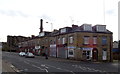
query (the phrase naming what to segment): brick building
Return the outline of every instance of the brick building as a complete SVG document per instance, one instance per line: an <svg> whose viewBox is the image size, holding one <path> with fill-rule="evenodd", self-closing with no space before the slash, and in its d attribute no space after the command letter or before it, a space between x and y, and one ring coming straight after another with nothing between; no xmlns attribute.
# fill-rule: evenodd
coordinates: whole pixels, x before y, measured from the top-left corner
<svg viewBox="0 0 120 74"><path fill-rule="evenodd" d="M50 49L50 53L52 53L49 55L53 55L53 52L56 57L65 58L70 58L78 60L90 60L95 61L110 60L108 61L112 60L112 55L111 51L112 47L112 32L111 32L107 30L105 25L96 25L92 27L90 24L83 24L82 26L72 25L72 27L66 27L59 29L59 33L53 36L52 41L53 39L53 45L49 47L52 47L52 49Z"/></svg>
<svg viewBox="0 0 120 74"><path fill-rule="evenodd" d="M40 30L39 35L34 38L30 39L31 40L24 41L20 43L19 44L19 45L23 50L28 52L30 50L35 54L43 55L45 53L49 55L47 56L55 57L71 59L79 60L102 61L112 61L112 44L113 40L112 35L113 33L110 31L106 29L106 25L97 25L93 26L90 24L84 24L80 26L76 25L72 25L72 27L68 27L60 28L59 30L55 30L52 32L43 31L43 21L41 18L40 23Z"/></svg>
<svg viewBox="0 0 120 74"><path fill-rule="evenodd" d="M23 46L21 45L22 48L25 44L29 47L34 46L33 51L39 51L39 53L47 53L49 56L54 57L64 58L71 59L80 60L101 61L112 61L112 41L112 32L106 29L106 25L97 25L93 26L90 24L84 24L80 26L76 25L72 25L72 27L68 27L60 28L59 30L55 30L52 32L41 31L37 37L37 38L26 41L23 42ZM34 43L30 45L29 45L32 40ZM47 48L47 49L45 48L46 46Z"/></svg>
<svg viewBox="0 0 120 74"><path fill-rule="evenodd" d="M7 44L9 48L8 51L17 51L18 47L17 43L18 45L18 43L29 39L29 37L19 36L9 36L8 34L7 39Z"/></svg>
<svg viewBox="0 0 120 74"><path fill-rule="evenodd" d="M119 43L120 41L114 41L113 44L113 50L112 48L113 55L113 59L116 60L120 60L120 52Z"/></svg>

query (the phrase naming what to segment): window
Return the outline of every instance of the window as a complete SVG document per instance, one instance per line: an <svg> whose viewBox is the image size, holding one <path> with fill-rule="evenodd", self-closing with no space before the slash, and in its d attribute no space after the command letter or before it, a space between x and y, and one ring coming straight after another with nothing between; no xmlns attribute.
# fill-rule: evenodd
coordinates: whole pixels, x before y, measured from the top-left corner
<svg viewBox="0 0 120 74"><path fill-rule="evenodd" d="M73 43L73 36L71 36L70 38L69 36L70 43Z"/></svg>
<svg viewBox="0 0 120 74"><path fill-rule="evenodd" d="M58 44L60 44L60 38L58 38Z"/></svg>
<svg viewBox="0 0 120 74"><path fill-rule="evenodd" d="M74 57L74 50L73 49L69 49L69 50L68 54L69 52L68 56L70 57Z"/></svg>
<svg viewBox="0 0 120 74"><path fill-rule="evenodd" d="M50 44L52 44L52 40L50 40Z"/></svg>
<svg viewBox="0 0 120 74"><path fill-rule="evenodd" d="M103 60L107 60L107 49L105 48L104 47L102 53L103 55L102 56Z"/></svg>
<svg viewBox="0 0 120 74"><path fill-rule="evenodd" d="M86 55L86 51L82 51L84 52L81 54Z"/></svg>
<svg viewBox="0 0 120 74"><path fill-rule="evenodd" d="M65 33L66 32L66 28L62 28L64 29L61 29L61 33Z"/></svg>
<svg viewBox="0 0 120 74"><path fill-rule="evenodd" d="M62 44L65 44L65 38L62 38Z"/></svg>
<svg viewBox="0 0 120 74"><path fill-rule="evenodd" d="M53 44L56 44L56 42L54 38Z"/></svg>
<svg viewBox="0 0 120 74"><path fill-rule="evenodd" d="M93 44L97 44L97 37L93 37Z"/></svg>
<svg viewBox="0 0 120 74"><path fill-rule="evenodd" d="M106 45L107 43L107 37L102 37L102 45Z"/></svg>
<svg viewBox="0 0 120 74"><path fill-rule="evenodd" d="M84 44L89 44L89 37L84 37Z"/></svg>

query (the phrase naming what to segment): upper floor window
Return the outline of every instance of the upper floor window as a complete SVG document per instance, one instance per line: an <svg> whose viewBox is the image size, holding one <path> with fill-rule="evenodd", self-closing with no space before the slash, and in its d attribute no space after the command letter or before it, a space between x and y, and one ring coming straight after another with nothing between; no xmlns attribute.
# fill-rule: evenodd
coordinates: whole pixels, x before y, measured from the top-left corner
<svg viewBox="0 0 120 74"><path fill-rule="evenodd" d="M56 44L56 40L54 38L53 43L54 44Z"/></svg>
<svg viewBox="0 0 120 74"><path fill-rule="evenodd" d="M73 43L73 36L71 36L70 38L69 36L70 43Z"/></svg>
<svg viewBox="0 0 120 74"><path fill-rule="evenodd" d="M65 38L62 38L62 44L65 44Z"/></svg>
<svg viewBox="0 0 120 74"><path fill-rule="evenodd" d="M58 38L58 44L62 43L60 42L60 38Z"/></svg>
<svg viewBox="0 0 120 74"><path fill-rule="evenodd" d="M97 37L93 37L93 44L97 44Z"/></svg>
<svg viewBox="0 0 120 74"><path fill-rule="evenodd" d="M89 44L89 38L90 37L86 36L84 38L84 44Z"/></svg>
<svg viewBox="0 0 120 74"><path fill-rule="evenodd" d="M64 28L60 30L61 33L65 33L66 32L66 28Z"/></svg>
<svg viewBox="0 0 120 74"><path fill-rule="evenodd" d="M52 44L52 40L50 40L50 44Z"/></svg>
<svg viewBox="0 0 120 74"><path fill-rule="evenodd" d="M102 37L102 45L103 45L107 44L107 37Z"/></svg>

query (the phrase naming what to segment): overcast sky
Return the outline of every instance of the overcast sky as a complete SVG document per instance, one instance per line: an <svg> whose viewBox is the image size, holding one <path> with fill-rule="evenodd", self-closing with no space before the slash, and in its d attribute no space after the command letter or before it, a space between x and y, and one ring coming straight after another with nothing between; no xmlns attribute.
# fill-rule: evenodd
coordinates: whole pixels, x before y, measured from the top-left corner
<svg viewBox="0 0 120 74"><path fill-rule="evenodd" d="M51 29L58 29L64 27L73 25L71 24L73 23L79 25L79 26L85 23L92 24L93 26L97 24L103 24L107 25L107 29L113 32L113 40L118 40L118 1L120 1L120 0L0 0L0 42L4 42L7 41L7 35L18 36L18 35L25 36L29 36L33 35L37 36L39 33L40 19L42 18L44 22L44 29L42 30L47 31L51 31ZM105 22L104 19L104 9L105 11ZM52 24L54 26L51 28ZM45 23L45 22L47 22L49 23Z"/></svg>

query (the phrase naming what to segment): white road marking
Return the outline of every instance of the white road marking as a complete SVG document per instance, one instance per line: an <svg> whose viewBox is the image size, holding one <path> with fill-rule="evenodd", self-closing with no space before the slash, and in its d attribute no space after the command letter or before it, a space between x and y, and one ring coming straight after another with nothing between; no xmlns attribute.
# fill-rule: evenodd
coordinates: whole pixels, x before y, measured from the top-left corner
<svg viewBox="0 0 120 74"><path fill-rule="evenodd" d="M45 69L46 72L49 72L47 71L49 70Z"/></svg>
<svg viewBox="0 0 120 74"><path fill-rule="evenodd" d="M29 64L28 62L24 61L24 63Z"/></svg>
<svg viewBox="0 0 120 74"><path fill-rule="evenodd" d="M83 70L93 71L98 72L107 72L105 71L99 70L87 67L83 67L79 65L80 66L76 65L72 65L73 67L82 69Z"/></svg>
<svg viewBox="0 0 120 74"><path fill-rule="evenodd" d="M28 71L28 69L24 69L24 71Z"/></svg>
<svg viewBox="0 0 120 74"><path fill-rule="evenodd" d="M32 64L28 63L29 62L24 61L24 63L29 64L32 66L37 68L41 70L45 70L47 72L49 71L46 69L42 69L42 68ZM44 66L45 68L45 65L41 65ZM28 60L27 59L27 61L28 61Z"/></svg>
<svg viewBox="0 0 120 74"><path fill-rule="evenodd" d="M43 69L42 68L35 65L32 65L32 66L37 68L41 70L45 70Z"/></svg>
<svg viewBox="0 0 120 74"><path fill-rule="evenodd" d="M41 66L45 67L44 66L46 65L41 64Z"/></svg>
<svg viewBox="0 0 120 74"><path fill-rule="evenodd" d="M66 71L71 72L74 74L76 74L74 72L66 69L62 69L58 67L58 69L57 67L46 64L48 66L52 67L56 69L62 70Z"/></svg>
<svg viewBox="0 0 120 74"><path fill-rule="evenodd" d="M9 66L13 68L15 66L11 65Z"/></svg>

